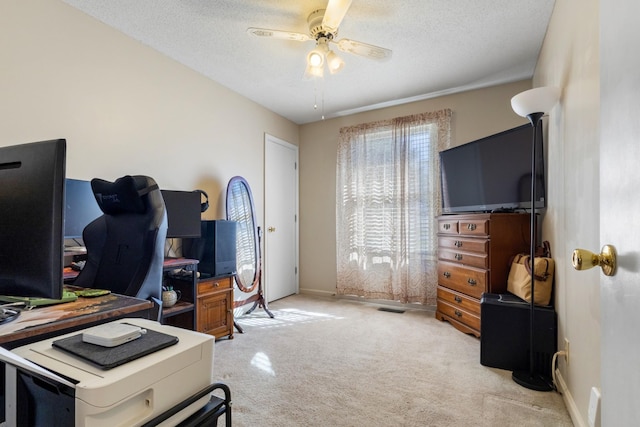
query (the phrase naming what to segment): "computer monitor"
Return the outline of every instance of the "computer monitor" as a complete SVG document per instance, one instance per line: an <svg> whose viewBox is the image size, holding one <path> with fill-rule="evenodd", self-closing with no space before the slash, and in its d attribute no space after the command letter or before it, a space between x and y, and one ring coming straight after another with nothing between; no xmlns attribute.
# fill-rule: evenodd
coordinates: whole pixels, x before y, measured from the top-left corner
<svg viewBox="0 0 640 427"><path fill-rule="evenodd" d="M65 183L65 208L64 239L81 239L84 228L91 222L103 214L97 203L91 187L90 181L66 178Z"/></svg>
<svg viewBox="0 0 640 427"><path fill-rule="evenodd" d="M196 238L201 236L201 196L200 192L188 191L161 190L162 195L167 213L168 226L167 231L167 238Z"/></svg>
<svg viewBox="0 0 640 427"><path fill-rule="evenodd" d="M66 153L66 140L59 139L4 147L0 147L0 295L53 298L58 299L62 298L63 280L63 237Z"/></svg>

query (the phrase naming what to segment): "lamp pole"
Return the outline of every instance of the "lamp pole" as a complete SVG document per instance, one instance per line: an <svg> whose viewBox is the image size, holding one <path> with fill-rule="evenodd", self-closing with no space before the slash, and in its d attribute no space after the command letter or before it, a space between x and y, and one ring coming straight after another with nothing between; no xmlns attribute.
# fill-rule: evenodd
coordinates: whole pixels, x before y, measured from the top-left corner
<svg viewBox="0 0 640 427"><path fill-rule="evenodd" d="M530 226L530 243L529 254L531 289L529 332L529 371L514 371L511 376L515 382L527 388L539 391L551 391L554 387L540 374L535 372L535 322L535 251L537 240L537 221L535 208L537 172L536 163L537 141L538 128L544 113L540 112L537 112L526 115L533 127L533 135L531 161L531 203Z"/></svg>
<svg viewBox="0 0 640 427"><path fill-rule="evenodd" d="M534 338L535 330L535 252L537 237L537 222L535 209L536 177L536 164L537 138L540 123L545 112L550 111L560 98L560 88L548 86L535 88L525 91L513 97L510 102L515 113L521 116L528 118L533 127L532 155L531 164L531 205L530 228L530 247L529 260L531 267L531 286L529 342L529 371L514 371L511 376L515 382L527 388L539 391L549 391L553 390L553 384L540 374L535 372L535 342Z"/></svg>

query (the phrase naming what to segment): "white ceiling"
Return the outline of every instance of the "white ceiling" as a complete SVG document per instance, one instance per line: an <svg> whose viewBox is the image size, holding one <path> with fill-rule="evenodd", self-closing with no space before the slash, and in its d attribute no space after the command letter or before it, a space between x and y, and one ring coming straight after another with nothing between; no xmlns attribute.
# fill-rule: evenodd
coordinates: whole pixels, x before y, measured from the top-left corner
<svg viewBox="0 0 640 427"><path fill-rule="evenodd" d="M299 124L321 120L323 115L327 118L478 88L531 78L555 0L354 0L339 28L338 39L346 38L391 49L394 53L389 61L381 62L336 51L347 64L339 74L332 75L327 72L322 80L304 80L306 55L315 45L314 41L299 42L250 36L246 31L249 26L308 33L307 17L311 11L326 7L326 0L62 0L67 3L265 107Z"/></svg>

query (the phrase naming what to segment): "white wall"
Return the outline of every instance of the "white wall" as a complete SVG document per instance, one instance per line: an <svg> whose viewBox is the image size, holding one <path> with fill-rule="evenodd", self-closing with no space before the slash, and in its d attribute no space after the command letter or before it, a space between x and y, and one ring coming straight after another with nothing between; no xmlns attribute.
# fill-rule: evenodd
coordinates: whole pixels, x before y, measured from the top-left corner
<svg viewBox="0 0 640 427"><path fill-rule="evenodd" d="M592 386L600 387L600 306L599 271L577 272L572 268L571 255L575 248L599 250L599 108L599 0L556 0L554 11L539 59L532 86L556 85L562 89L560 104L549 114L548 162L549 204L543 225L543 237L551 242L557 269L555 278L556 290L556 303L559 321L558 339L562 350L565 336L570 342L570 362L568 366L560 359L561 378L568 388L564 395L575 425L586 426L590 390Z"/></svg>
<svg viewBox="0 0 640 427"><path fill-rule="evenodd" d="M204 189L209 195L211 207L205 214L206 219L224 218L224 194L228 180L235 175L243 175L252 186L258 216L263 217L263 148L265 132L298 145L298 126L90 17L58 0L1 0L0 5L0 146L63 137L68 143L67 176L82 179L97 177L112 179L128 174L152 175L162 188L180 190Z"/></svg>

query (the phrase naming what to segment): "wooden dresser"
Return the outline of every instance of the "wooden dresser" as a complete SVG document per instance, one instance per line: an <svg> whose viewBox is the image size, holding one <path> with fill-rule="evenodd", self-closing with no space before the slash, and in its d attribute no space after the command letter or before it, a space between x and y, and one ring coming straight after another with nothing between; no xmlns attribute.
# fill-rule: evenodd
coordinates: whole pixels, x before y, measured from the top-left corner
<svg viewBox="0 0 640 427"><path fill-rule="evenodd" d="M528 253L530 236L529 229L530 214L518 213L489 213L479 214L444 215L437 218L438 226L438 282L436 319L447 321L462 332L480 336L480 299L483 293L505 293L507 289L507 282L510 260L513 255L523 252Z"/></svg>

